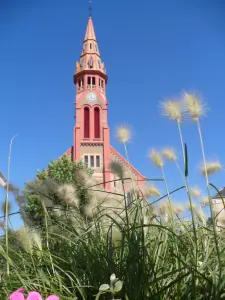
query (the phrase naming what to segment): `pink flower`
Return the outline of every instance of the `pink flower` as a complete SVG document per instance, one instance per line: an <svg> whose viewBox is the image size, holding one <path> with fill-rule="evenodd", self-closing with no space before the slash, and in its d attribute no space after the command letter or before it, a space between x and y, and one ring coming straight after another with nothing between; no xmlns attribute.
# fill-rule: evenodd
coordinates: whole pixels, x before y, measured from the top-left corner
<svg viewBox="0 0 225 300"><path fill-rule="evenodd" d="M42 298L40 294L37 292L34 291L30 292L27 298L27 300L42 300Z"/></svg>
<svg viewBox="0 0 225 300"><path fill-rule="evenodd" d="M25 299L23 293L25 290L26 289L23 288L19 289L11 294L10 296L10 300L23 300Z"/></svg>
<svg viewBox="0 0 225 300"><path fill-rule="evenodd" d="M23 288L20 289L14 292L10 295L10 300L25 300L23 293L26 290ZM37 292L33 291L31 292L30 292L26 300L42 300L42 298L40 294ZM60 300L58 296L54 295L50 295L50 296L45 299L47 300Z"/></svg>

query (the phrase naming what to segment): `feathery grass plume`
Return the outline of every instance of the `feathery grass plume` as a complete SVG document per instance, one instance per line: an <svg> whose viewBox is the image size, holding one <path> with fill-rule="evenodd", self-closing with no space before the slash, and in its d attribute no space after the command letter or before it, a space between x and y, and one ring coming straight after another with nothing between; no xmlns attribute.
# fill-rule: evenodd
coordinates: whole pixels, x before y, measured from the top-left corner
<svg viewBox="0 0 225 300"><path fill-rule="evenodd" d="M181 105L179 101L174 101L170 100L168 101L162 102L162 114L169 117L172 120L174 120L178 122L178 123L182 122L182 112Z"/></svg>
<svg viewBox="0 0 225 300"><path fill-rule="evenodd" d="M100 206L105 200L106 202L109 195L102 187L98 186L94 188L90 192L90 196L88 200L88 202L84 208L84 213L87 217L92 218L101 210Z"/></svg>
<svg viewBox="0 0 225 300"><path fill-rule="evenodd" d="M40 236L39 232L35 231L31 231L31 238L33 242L34 246L35 246L40 250L42 250L42 243L41 234Z"/></svg>
<svg viewBox="0 0 225 300"><path fill-rule="evenodd" d="M199 209L196 209L195 214L196 212L196 215L200 222L205 223L206 223L206 216L201 208L197 208Z"/></svg>
<svg viewBox="0 0 225 300"><path fill-rule="evenodd" d="M19 229L14 233L16 233L15 236L19 244L24 251L28 253L31 253L33 249L33 244L31 236L30 231L27 227L23 227Z"/></svg>
<svg viewBox="0 0 225 300"><path fill-rule="evenodd" d="M110 162L110 168L112 172L112 173L116 174L119 178L123 178L124 176L124 170L122 164L118 161L114 160Z"/></svg>
<svg viewBox="0 0 225 300"><path fill-rule="evenodd" d="M200 201L202 205L206 206L209 205L209 197L207 196L203 196Z"/></svg>
<svg viewBox="0 0 225 300"><path fill-rule="evenodd" d="M56 205L55 205L52 210L53 215L58 218L61 218L64 214L65 212L62 206Z"/></svg>
<svg viewBox="0 0 225 300"><path fill-rule="evenodd" d="M219 161L212 161L210 162L206 162L206 166L203 164L201 168L201 171L202 175L206 175L206 171L208 176L209 175L219 171L222 170L222 166Z"/></svg>
<svg viewBox="0 0 225 300"><path fill-rule="evenodd" d="M159 212L162 216L166 216L169 215L170 210L169 208L169 204L168 202L164 202L160 204L158 208Z"/></svg>
<svg viewBox="0 0 225 300"><path fill-rule="evenodd" d="M174 204L172 208L175 214L178 215L182 214L184 212L185 208L183 205L179 204Z"/></svg>
<svg viewBox="0 0 225 300"><path fill-rule="evenodd" d="M192 189L191 187L191 192L192 196L197 198L198 197L200 196L201 192L199 188L197 187L193 187Z"/></svg>
<svg viewBox="0 0 225 300"><path fill-rule="evenodd" d="M187 110L188 115L195 121L196 121L201 117L205 115L206 111L206 105L199 96L198 96L194 93L190 93L184 92L182 96L184 103L185 110Z"/></svg>
<svg viewBox="0 0 225 300"><path fill-rule="evenodd" d="M163 160L161 154L154 149L152 149L149 154L149 158L151 159L153 163L161 169L163 168Z"/></svg>
<svg viewBox="0 0 225 300"><path fill-rule="evenodd" d="M5 216L6 212L6 201L4 201L1 206L1 210L2 214L4 214ZM10 214L12 210L12 206L10 202L8 202L8 214Z"/></svg>
<svg viewBox="0 0 225 300"><path fill-rule="evenodd" d="M15 198L16 201L19 206L20 206L25 203L26 203L26 199L25 195L17 195Z"/></svg>
<svg viewBox="0 0 225 300"><path fill-rule="evenodd" d="M175 161L177 160L177 156L175 150L171 148L164 148L162 151L162 156L166 159L171 161Z"/></svg>
<svg viewBox="0 0 225 300"><path fill-rule="evenodd" d="M194 203L192 203L192 208L194 211L197 207L198 206ZM191 206L189 202L187 205L187 208L190 212L191 210Z"/></svg>
<svg viewBox="0 0 225 300"><path fill-rule="evenodd" d="M86 181L90 178L90 176L87 171L86 169L77 169L75 170L76 174L76 178L77 182L82 184L83 183Z"/></svg>
<svg viewBox="0 0 225 300"><path fill-rule="evenodd" d="M9 183L7 186L7 183L4 187L4 188L6 191L8 187L8 191L14 193L16 195L18 195L19 189L20 188L18 188L12 184Z"/></svg>
<svg viewBox="0 0 225 300"><path fill-rule="evenodd" d="M142 190L143 192L144 197L147 198L154 196L160 196L160 194L161 194L159 190L156 186L152 185L148 185L146 184L143 188Z"/></svg>
<svg viewBox="0 0 225 300"><path fill-rule="evenodd" d="M124 125L120 125L119 127L118 125L117 132L117 136L118 140L122 143L126 143L129 142L132 136L132 133L129 127L130 126Z"/></svg>
<svg viewBox="0 0 225 300"><path fill-rule="evenodd" d="M58 196L59 196L66 205L76 208L79 206L79 200L77 196L76 191L73 185L71 184L61 184L63 185L59 185L56 191Z"/></svg>

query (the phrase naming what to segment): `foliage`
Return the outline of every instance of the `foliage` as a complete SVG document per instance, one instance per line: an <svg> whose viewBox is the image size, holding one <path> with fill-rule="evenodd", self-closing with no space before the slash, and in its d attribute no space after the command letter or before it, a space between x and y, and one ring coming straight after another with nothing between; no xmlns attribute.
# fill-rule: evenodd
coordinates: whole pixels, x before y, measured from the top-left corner
<svg viewBox="0 0 225 300"><path fill-rule="evenodd" d="M70 184L74 186L77 193L77 196L80 200L80 210L86 204L88 199L87 190L85 187L84 182L83 174L79 173L80 171L84 171L88 177L93 174L93 170L86 168L88 167L81 162L74 163L67 155L63 155L60 159L50 162L47 170L37 171L36 180L33 182L27 184L25 189L23 193L26 199L21 206L22 216L25 223L30 225L34 225L43 226L44 216L43 201L48 210L52 209L54 205L65 206L55 191L56 185L55 183L62 184ZM50 216L52 211L49 211Z"/></svg>
<svg viewBox="0 0 225 300"><path fill-rule="evenodd" d="M208 300L225 299L225 233L223 225L225 221L218 213L215 217L210 189L219 193L215 186L209 182L199 119L203 114L200 101L196 106L196 98L186 93L185 96L188 100L188 105L185 109L196 124L199 135L205 171L207 195L210 211L210 216L207 220L202 208L194 207L193 194L189 186L189 175L192 170L189 166L188 147L184 144L181 127L184 113L178 103L168 102L164 107L165 113L171 119L177 122L183 157L183 168L180 167L177 156L169 160L176 164L184 185L171 192L167 182L167 175L164 169L164 157L155 150L150 152L150 158L159 168L165 185L166 195L158 198L159 193L155 193L153 202L148 202L142 189L137 193L137 183L132 179L133 189L132 202L128 207L123 193L113 193L89 187L94 185L84 173L83 167L69 162L67 158L49 165L48 173L40 172L35 183L27 188L28 205L23 207L26 214L38 221L22 230L9 232L9 249L3 237L0 243L1 278L0 283L0 299L6 299L10 293L22 286L29 290L40 290L44 297L50 294L54 294L65 300L117 299L130 300L174 300L187 299ZM188 199L189 217L187 221L174 204L171 196L182 188ZM127 140L123 139L125 151L128 160ZM5 275L6 265L9 266L10 276ZM122 192L126 188L122 177ZM67 192L62 196L62 186ZM221 203L225 204L221 196ZM220 226L216 223L218 218ZM161 203L157 208L156 203Z"/></svg>

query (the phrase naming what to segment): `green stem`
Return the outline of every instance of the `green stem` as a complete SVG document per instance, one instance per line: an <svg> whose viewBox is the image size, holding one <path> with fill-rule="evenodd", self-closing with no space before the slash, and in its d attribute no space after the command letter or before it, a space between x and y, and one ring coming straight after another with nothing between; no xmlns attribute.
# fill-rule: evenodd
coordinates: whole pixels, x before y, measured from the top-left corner
<svg viewBox="0 0 225 300"><path fill-rule="evenodd" d="M42 204L44 212L45 225L46 229L46 246L48 250L49 256L51 263L53 274L55 274L55 273L52 257L50 252L49 243L48 227L48 219L47 221L48 213L44 203L43 198L42 200Z"/></svg>
<svg viewBox="0 0 225 300"><path fill-rule="evenodd" d="M169 201L170 212L171 216L170 217L172 222L173 228L174 226L173 218L172 207L171 200L168 186L164 171L163 167L161 168L162 174L162 176L165 184L167 196Z"/></svg>
<svg viewBox="0 0 225 300"><path fill-rule="evenodd" d="M183 157L184 163L185 166L185 155L184 146L183 135L182 134L180 122L177 122L178 129L180 138L180 139L182 150Z"/></svg>
<svg viewBox="0 0 225 300"><path fill-rule="evenodd" d="M126 159L128 162L129 167L131 175L132 184L133 190L134 195L135 193L135 199L136 201L136 196L134 184L133 180L133 176L129 160L129 158L126 144L124 141L124 147L125 151Z"/></svg>
<svg viewBox="0 0 225 300"><path fill-rule="evenodd" d="M8 236L9 218L9 213L8 209L9 199L9 190L10 172L10 165L11 157L12 147L12 143L14 139L18 134L14 136L13 136L10 142L9 152L8 161L8 169L7 178L6 195L6 200L5 205L6 203L5 214L5 228L6 246L7 264L7 275L8 277L10 272L9 267L9 256L8 258L9 253L8 240Z"/></svg>
<svg viewBox="0 0 225 300"><path fill-rule="evenodd" d="M197 126L200 139L201 148L203 160L206 181L207 191L209 199L210 212L211 214L213 226L214 239L216 248L217 256L219 267L219 274L218 283L220 283L221 273L221 264L219 247L217 238L216 225L214 214L212 199L211 200L210 192L208 176L206 164L205 154L203 140L200 124L199 119L197 119Z"/></svg>

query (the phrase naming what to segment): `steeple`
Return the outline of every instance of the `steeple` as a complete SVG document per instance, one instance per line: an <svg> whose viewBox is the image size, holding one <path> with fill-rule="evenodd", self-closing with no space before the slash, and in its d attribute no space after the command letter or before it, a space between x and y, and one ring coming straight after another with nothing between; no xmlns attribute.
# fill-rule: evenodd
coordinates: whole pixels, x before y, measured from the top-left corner
<svg viewBox="0 0 225 300"><path fill-rule="evenodd" d="M124 192L117 183L111 183L115 176L110 169L110 161L115 160L119 161L125 167L125 177L130 177L130 170L140 186L144 183L145 179L142 175L113 148L110 145L110 129L108 123L108 103L106 93L107 79L106 70L101 58L93 24L92 14L91 0L90 0L89 15L86 31L83 42L83 46L79 61L76 64L76 70L74 76L74 81L76 89L75 111L76 119L76 123L74 127L73 138L74 136L73 146L65 154L71 155L71 159L76 162L83 161L90 168L94 170L94 174L92 176L97 182L102 183L107 191L115 190L120 193ZM129 182L125 184L126 190L134 188Z"/></svg>
<svg viewBox="0 0 225 300"><path fill-rule="evenodd" d="M94 29L92 17L90 16L88 20L88 22L85 35L83 42L83 46L82 51L80 57L80 61L76 63L76 65L75 78L80 72L89 70L90 71L95 71L100 72L104 74L103 76L106 75L106 72L104 64L101 59L100 53Z"/></svg>

